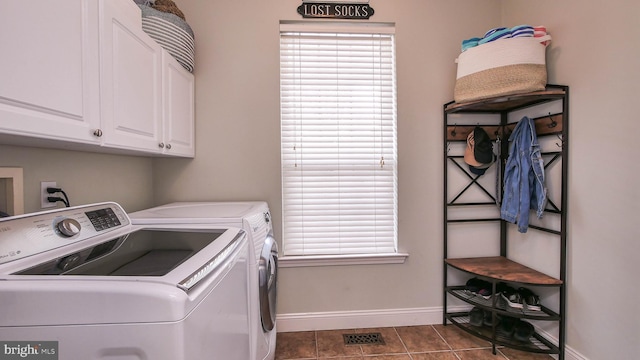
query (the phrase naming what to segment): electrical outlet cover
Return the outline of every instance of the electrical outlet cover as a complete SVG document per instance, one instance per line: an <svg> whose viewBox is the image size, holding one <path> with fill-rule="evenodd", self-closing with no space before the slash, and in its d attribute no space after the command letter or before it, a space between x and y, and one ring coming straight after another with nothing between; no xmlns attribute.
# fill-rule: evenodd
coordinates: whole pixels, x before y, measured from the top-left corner
<svg viewBox="0 0 640 360"><path fill-rule="evenodd" d="M56 194L50 194L47 192L47 188L50 187L57 187L57 183L54 181L42 181L41 184L41 208L51 208L56 206L56 202L50 202L46 199L50 196L56 196Z"/></svg>

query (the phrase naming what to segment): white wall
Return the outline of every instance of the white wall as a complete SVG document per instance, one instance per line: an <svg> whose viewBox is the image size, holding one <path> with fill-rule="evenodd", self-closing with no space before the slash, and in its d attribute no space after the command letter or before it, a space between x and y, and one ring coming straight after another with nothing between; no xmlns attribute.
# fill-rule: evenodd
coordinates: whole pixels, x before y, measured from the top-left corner
<svg viewBox="0 0 640 360"><path fill-rule="evenodd" d="M617 1L587 6L584 1L452 1L420 0L370 1L377 14L370 20L396 22L397 31L399 171L399 248L411 254L406 264L282 269L278 312L282 314L311 312L436 307L441 305L441 268L442 104L451 99L455 75L454 61L462 39L479 34L496 25L545 24L555 37L548 51L550 82L571 85L570 205L569 214L568 344L591 359L632 358L640 350L637 343L639 316L634 303L638 296L633 265L638 252L638 230L631 225L640 203L638 188L632 186L639 174L634 155L639 149L633 97L640 93L637 65L639 30L638 24L639 4L634 1ZM182 0L178 3L196 33L197 155L194 161L157 159L154 164L156 202L203 199L266 199L271 205L278 235L281 206L279 155L278 21L301 19L295 11L300 1L216 1Z"/></svg>
<svg viewBox="0 0 640 360"><path fill-rule="evenodd" d="M42 210L40 206L40 181L55 181L68 195L72 205L77 205L105 201L115 201L122 205L128 212L139 210L153 205L152 178L152 162L151 158L102 154L62 150L0 145L0 167L23 167L24 185L24 209L26 213ZM58 203L58 207L63 207L62 203Z"/></svg>
<svg viewBox="0 0 640 360"><path fill-rule="evenodd" d="M533 25L545 24L554 37L548 53L549 82L570 85L570 128L568 272L567 343L589 359L636 359L640 351L640 313L637 306L640 293L637 264L640 253L640 231L634 223L640 213L640 189L637 184L640 171L637 155L640 151L638 136L640 128L636 106L640 92L640 75L638 58L640 54L640 2L629 0L619 0L604 2L573 0L558 1L548 0L537 1L511 0L503 2L503 22L505 26L527 23Z"/></svg>
<svg viewBox="0 0 640 360"><path fill-rule="evenodd" d="M442 104L452 99L455 74L454 60L460 50L460 41L469 34L480 33L500 21L499 1L474 2L443 0L373 1L369 4L377 11L370 21L396 22L398 89L399 193L399 248L410 255L406 264L299 268L283 268L280 273L278 314L337 311L435 307L441 305L442 223L442 138ZM273 213L276 235L281 233L279 78L279 20L301 20L296 11L300 0L272 1L218 1L180 0L179 4L196 35L196 158L192 162L155 160L156 183L155 192L157 203L179 200L263 199L268 201Z"/></svg>
<svg viewBox="0 0 640 360"><path fill-rule="evenodd" d="M635 303L640 296L635 265L640 249L640 231L633 223L640 212L640 191L637 186L640 121L636 118L635 97L640 94L638 1L616 0L605 3L574 0L504 1L399 0L393 1L370 0L377 14L370 20L395 22L397 27L400 250L411 254L406 264L282 269L278 310L279 314L313 312L437 307L441 305L442 202L442 104L451 99L455 75L454 58L458 55L461 40L498 25L545 24L553 34L553 42L548 51L549 81L571 86L571 125L569 207L568 345L590 359L634 359L640 351L640 314ZM173 200L268 200L272 209L279 236L280 203L278 20L297 20L299 0L262 1L200 0L177 0L196 34L196 159L155 159L29 148L0 145L0 166L24 167L26 211L39 210L39 180L55 180L68 191L74 204L108 200L120 201L129 212Z"/></svg>

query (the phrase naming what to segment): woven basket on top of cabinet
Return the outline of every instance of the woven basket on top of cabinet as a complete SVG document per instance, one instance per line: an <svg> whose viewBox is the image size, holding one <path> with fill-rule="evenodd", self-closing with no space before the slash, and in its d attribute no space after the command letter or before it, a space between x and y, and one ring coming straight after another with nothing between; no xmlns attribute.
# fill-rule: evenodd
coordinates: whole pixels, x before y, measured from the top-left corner
<svg viewBox="0 0 640 360"><path fill-rule="evenodd" d="M471 48L461 53L457 59L457 76L454 91L454 100L459 103L507 95L544 90L547 82L546 55L546 48L551 39L549 35L541 37L522 37L502 39Z"/></svg>

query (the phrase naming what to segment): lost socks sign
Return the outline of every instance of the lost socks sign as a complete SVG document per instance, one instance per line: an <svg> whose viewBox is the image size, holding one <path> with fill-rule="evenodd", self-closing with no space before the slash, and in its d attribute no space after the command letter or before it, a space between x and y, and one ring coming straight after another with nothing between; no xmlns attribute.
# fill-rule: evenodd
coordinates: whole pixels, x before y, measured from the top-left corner
<svg viewBox="0 0 640 360"><path fill-rule="evenodd" d="M369 6L369 4L363 3L327 3L305 2L297 8L298 13L304 18L321 18L344 19L367 19L374 14L374 9Z"/></svg>

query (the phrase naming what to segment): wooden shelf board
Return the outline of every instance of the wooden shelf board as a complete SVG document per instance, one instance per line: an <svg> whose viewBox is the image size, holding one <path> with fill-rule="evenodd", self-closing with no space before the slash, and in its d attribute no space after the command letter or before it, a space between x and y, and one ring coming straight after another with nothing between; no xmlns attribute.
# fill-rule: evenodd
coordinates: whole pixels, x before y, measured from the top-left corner
<svg viewBox="0 0 640 360"><path fill-rule="evenodd" d="M546 286L558 286L563 284L562 280L554 278L530 268L501 256L494 257L458 258L445 259L445 262L449 265L460 270L473 274L502 281L511 282L515 282L524 284Z"/></svg>
<svg viewBox="0 0 640 360"><path fill-rule="evenodd" d="M552 99L559 99L563 97L565 93L564 89L553 88L549 88L545 90L529 93L509 95L461 103L457 103L453 102L446 105L445 111L450 113L461 112L492 112L509 111L523 107L529 106Z"/></svg>

